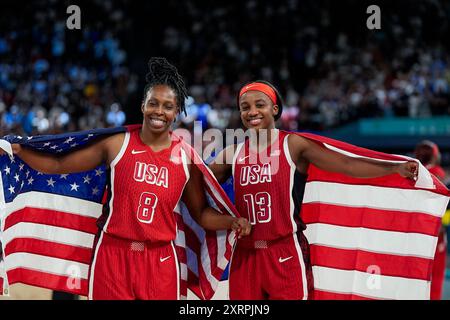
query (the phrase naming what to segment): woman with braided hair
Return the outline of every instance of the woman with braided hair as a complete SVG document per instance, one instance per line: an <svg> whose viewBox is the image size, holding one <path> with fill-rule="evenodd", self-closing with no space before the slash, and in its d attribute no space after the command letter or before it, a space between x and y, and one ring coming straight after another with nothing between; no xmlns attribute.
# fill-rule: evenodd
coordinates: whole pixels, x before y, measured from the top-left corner
<svg viewBox="0 0 450 320"><path fill-rule="evenodd" d="M152 58L149 62L149 71L141 109L143 116L143 127L123 133L118 133L99 140L77 151L58 157L33 151L16 144L12 144L13 152L34 169L47 174L62 174L88 171L105 162L109 171L108 188L108 200L105 204L102 217L98 221L99 229L89 279L89 299L179 299L180 274L174 242L177 232L177 224L174 210L181 198L185 203L193 219L204 229L211 230L232 229L238 232L239 236L247 235L250 231L250 225L246 219L219 214L216 210L208 206L202 187L203 180L201 172L197 166L188 164L184 149L176 147L182 142L169 131L179 112L185 112L186 87L176 68L163 58Z"/></svg>

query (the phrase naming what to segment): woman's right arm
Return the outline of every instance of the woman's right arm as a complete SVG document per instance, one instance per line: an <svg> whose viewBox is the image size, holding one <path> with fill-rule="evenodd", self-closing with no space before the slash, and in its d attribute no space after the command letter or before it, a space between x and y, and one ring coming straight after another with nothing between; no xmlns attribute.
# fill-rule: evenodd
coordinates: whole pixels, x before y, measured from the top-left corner
<svg viewBox="0 0 450 320"><path fill-rule="evenodd" d="M121 142L124 138L120 139L121 134L111 136L106 137L83 148L65 155L57 156L32 150L17 144L12 144L13 153L16 154L33 169L46 174L67 174L92 170L101 164L106 162L109 166L110 161L115 157L120 149Z"/></svg>
<svg viewBox="0 0 450 320"><path fill-rule="evenodd" d="M218 155L208 166L213 173L216 178L219 182L219 183L223 183L228 180L228 179L232 174L232 161L233 157L236 147L235 145L231 145L221 151Z"/></svg>

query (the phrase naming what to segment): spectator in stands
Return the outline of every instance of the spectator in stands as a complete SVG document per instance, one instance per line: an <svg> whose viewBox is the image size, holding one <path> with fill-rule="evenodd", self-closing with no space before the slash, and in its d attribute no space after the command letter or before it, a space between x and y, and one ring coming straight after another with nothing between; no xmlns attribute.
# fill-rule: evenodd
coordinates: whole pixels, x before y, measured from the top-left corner
<svg viewBox="0 0 450 320"><path fill-rule="evenodd" d="M447 250L447 235L445 227L441 225L438 237L432 272L430 296L431 300L441 300L443 287L445 277ZM441 157L439 149L437 145L430 141L426 140L421 142L416 146L415 153L415 157L433 174L445 184L446 174L440 164L440 159Z"/></svg>

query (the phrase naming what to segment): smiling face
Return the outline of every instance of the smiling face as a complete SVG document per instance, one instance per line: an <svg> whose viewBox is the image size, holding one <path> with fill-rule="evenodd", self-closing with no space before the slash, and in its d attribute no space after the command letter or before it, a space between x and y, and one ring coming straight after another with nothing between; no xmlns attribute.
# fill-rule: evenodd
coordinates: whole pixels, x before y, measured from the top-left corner
<svg viewBox="0 0 450 320"><path fill-rule="evenodd" d="M242 122L247 129L254 129L257 131L260 129L271 129L275 128L275 121L274 117L277 115L279 110L278 105L275 105L267 95L259 91L248 91L239 98L239 106L241 117Z"/></svg>
<svg viewBox="0 0 450 320"><path fill-rule="evenodd" d="M152 132L159 133L169 130L179 111L176 94L173 89L166 85L155 85L147 91L147 95L141 107L144 118L143 125Z"/></svg>

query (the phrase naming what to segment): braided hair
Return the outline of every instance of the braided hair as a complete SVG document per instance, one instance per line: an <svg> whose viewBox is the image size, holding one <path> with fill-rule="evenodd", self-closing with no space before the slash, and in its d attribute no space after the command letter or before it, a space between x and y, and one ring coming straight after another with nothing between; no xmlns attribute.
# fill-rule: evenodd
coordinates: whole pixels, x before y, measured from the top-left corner
<svg viewBox="0 0 450 320"><path fill-rule="evenodd" d="M170 87L175 92L178 105L179 105L180 111L186 113L185 100L188 96L187 90L184 81L182 77L178 72L176 67L169 63L166 58L160 57L152 57L148 63L149 71L146 76L146 80L147 84L144 90L144 101L145 101L148 91L153 87L157 85L166 85Z"/></svg>

